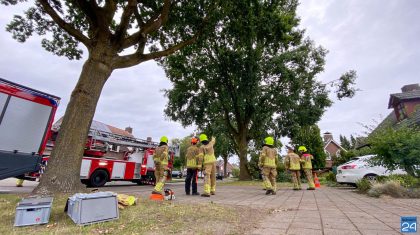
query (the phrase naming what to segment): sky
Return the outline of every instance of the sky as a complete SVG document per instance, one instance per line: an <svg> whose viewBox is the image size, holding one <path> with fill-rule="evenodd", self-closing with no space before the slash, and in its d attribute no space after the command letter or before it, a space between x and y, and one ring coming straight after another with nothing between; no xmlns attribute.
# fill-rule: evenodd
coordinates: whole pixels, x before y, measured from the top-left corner
<svg viewBox="0 0 420 235"><path fill-rule="evenodd" d="M339 135L361 135L365 129L359 123L372 124L386 117L391 112L387 108L389 94L398 93L404 84L420 83L420 23L420 1L412 0L385 1L381 0L303 0L298 9L298 14L301 19L301 28L306 29L306 36L329 51L326 60L325 70L318 78L325 83L334 80L351 68L358 72L357 86L360 90L354 98L338 101L332 96L334 103L325 113L319 123L321 132L332 132L336 140ZM133 127L135 137L145 139L150 136L155 140L166 134L169 138L181 138L193 132L193 127L183 128L180 124L168 120L163 111L167 100L162 90L171 88L171 84L160 67L153 60L131 68L114 71L106 84L99 101L94 119L123 129L128 126ZM22 7L10 7L1 6L0 11L0 77L61 97L61 102L56 116L56 120L63 115L71 93L76 83L86 55L79 61L71 61L66 58L56 56L44 50L40 43L42 38L34 36L24 43L19 43L12 38L11 34L4 30L13 15L22 13Z"/></svg>

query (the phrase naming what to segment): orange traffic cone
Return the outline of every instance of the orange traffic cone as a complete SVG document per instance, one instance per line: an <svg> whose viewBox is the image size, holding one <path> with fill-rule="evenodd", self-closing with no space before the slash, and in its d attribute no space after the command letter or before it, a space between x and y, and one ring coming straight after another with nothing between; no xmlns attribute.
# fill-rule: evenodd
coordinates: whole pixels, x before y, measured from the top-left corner
<svg viewBox="0 0 420 235"><path fill-rule="evenodd" d="M315 174L314 180L315 186L315 188L320 188L320 183L316 173Z"/></svg>
<svg viewBox="0 0 420 235"><path fill-rule="evenodd" d="M164 200L164 196L161 194L151 194L149 198L151 200L158 201L162 201Z"/></svg>

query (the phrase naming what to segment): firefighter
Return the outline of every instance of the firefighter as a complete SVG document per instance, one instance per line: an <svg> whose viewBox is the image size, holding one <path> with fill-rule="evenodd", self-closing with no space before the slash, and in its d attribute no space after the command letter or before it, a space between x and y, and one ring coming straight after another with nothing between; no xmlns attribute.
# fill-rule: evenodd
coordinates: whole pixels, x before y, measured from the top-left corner
<svg viewBox="0 0 420 235"><path fill-rule="evenodd" d="M285 158L285 168L291 172L293 185L293 190L301 190L300 173L301 166L300 165L300 158L295 152L294 154L293 148L289 147L286 147L288 148L288 153L286 157Z"/></svg>
<svg viewBox="0 0 420 235"><path fill-rule="evenodd" d="M197 191L197 174L199 169L200 171L201 167L202 166L198 166L198 164L197 159L198 161L199 148L195 145L198 143L198 139L194 137L191 140L191 146L187 148L186 156L187 176L185 180L185 189L186 195L190 195L191 182L192 184L192 195L200 195Z"/></svg>
<svg viewBox="0 0 420 235"><path fill-rule="evenodd" d="M306 178L308 182L308 186L307 190L315 190L315 186L312 175L312 165L311 161L313 158L313 156L307 152L307 150L305 146L300 146L298 149L299 154L300 152L301 157L300 157L303 170L306 176Z"/></svg>
<svg viewBox="0 0 420 235"><path fill-rule="evenodd" d="M213 136L210 143L206 134L200 134L199 139L202 144L199 149L199 166L203 165L204 169L204 193L200 196L206 197L210 197L210 195L215 195L216 183L216 158L214 154L214 147L216 140Z"/></svg>
<svg viewBox="0 0 420 235"><path fill-rule="evenodd" d="M155 153L153 157L153 158L155 165L155 173L156 185L153 190L152 194L162 194L162 191L167 178L169 169L168 168L169 153L168 146L168 139L166 136L162 136L160 140L160 142L159 146L155 149Z"/></svg>
<svg viewBox="0 0 420 235"><path fill-rule="evenodd" d="M259 160L259 164L258 165L263 168L263 175L264 175L263 179L265 183L264 185L266 188L266 195L270 195L271 194L275 195L276 193L276 187L277 165L278 161L277 152L274 147L274 140L272 137L269 137L265 138L265 143L262 149Z"/></svg>

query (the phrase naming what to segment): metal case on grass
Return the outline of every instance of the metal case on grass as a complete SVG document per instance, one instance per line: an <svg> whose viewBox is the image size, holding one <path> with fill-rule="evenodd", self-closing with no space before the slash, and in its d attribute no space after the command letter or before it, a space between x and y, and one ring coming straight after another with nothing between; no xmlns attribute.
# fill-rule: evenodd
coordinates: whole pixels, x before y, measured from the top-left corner
<svg viewBox="0 0 420 235"><path fill-rule="evenodd" d="M44 224L48 223L50 215L53 198L51 197L36 197L23 199L18 204L16 210L14 226L23 226L40 224Z"/></svg>
<svg viewBox="0 0 420 235"><path fill-rule="evenodd" d="M74 222L79 225L83 225L90 224L118 219L119 217L117 194L112 192L96 192L98 193L83 194L79 193L74 195L68 199L66 209L67 207L67 213Z"/></svg>

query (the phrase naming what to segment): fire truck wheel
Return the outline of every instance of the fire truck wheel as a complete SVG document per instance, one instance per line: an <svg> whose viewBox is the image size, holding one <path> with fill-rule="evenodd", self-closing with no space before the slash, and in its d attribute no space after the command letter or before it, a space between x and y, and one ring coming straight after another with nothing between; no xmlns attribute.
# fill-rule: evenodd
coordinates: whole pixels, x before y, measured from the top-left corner
<svg viewBox="0 0 420 235"><path fill-rule="evenodd" d="M97 169L99 170L95 170L91 175L89 182L90 186L95 187L101 187L105 185L105 184L108 180L109 175L108 175L107 171L106 171L102 169Z"/></svg>

